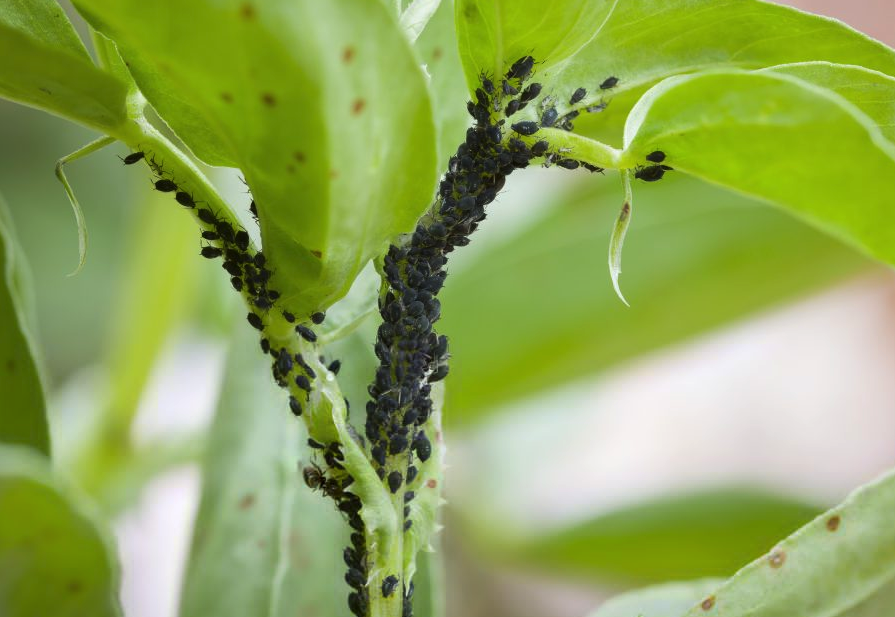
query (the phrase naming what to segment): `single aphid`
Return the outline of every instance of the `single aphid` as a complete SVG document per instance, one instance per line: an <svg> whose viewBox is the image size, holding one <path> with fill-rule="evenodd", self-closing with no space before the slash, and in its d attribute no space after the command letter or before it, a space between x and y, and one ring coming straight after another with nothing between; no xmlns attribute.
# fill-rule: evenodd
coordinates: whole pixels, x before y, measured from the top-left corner
<svg viewBox="0 0 895 617"><path fill-rule="evenodd" d="M300 403L294 396L289 396L289 404L291 412L297 417L302 416L302 407Z"/></svg>
<svg viewBox="0 0 895 617"><path fill-rule="evenodd" d="M523 121L511 125L512 130L521 135L526 136L530 136L536 133L539 129L538 123L531 121Z"/></svg>
<svg viewBox="0 0 895 617"><path fill-rule="evenodd" d="M304 339L309 342L314 343L317 339L317 335L311 329L306 326L300 324L295 327L295 331Z"/></svg>
<svg viewBox="0 0 895 617"><path fill-rule="evenodd" d="M570 104L574 105L580 102L586 97L587 93L586 88L581 87L576 89L572 95L570 99Z"/></svg>
<svg viewBox="0 0 895 617"><path fill-rule="evenodd" d="M645 157L648 161L655 163L661 163L666 159L666 155L663 151L657 150L652 152Z"/></svg>
<svg viewBox="0 0 895 617"><path fill-rule="evenodd" d="M176 201L181 205L188 208L193 208L197 205L194 200L190 194L184 191L178 191L175 196Z"/></svg>
<svg viewBox="0 0 895 617"><path fill-rule="evenodd" d="M393 494L397 492L400 488L402 484L403 480L402 474L398 471L394 471L389 473L387 481L390 490Z"/></svg>
<svg viewBox="0 0 895 617"><path fill-rule="evenodd" d="M213 259L219 257L223 254L223 251L219 248L211 246L206 246L201 248L200 254L204 257L209 259Z"/></svg>
<svg viewBox="0 0 895 617"><path fill-rule="evenodd" d="M603 90L611 89L615 87L619 82L619 78L614 76L610 76L601 83L599 87Z"/></svg>
<svg viewBox="0 0 895 617"><path fill-rule="evenodd" d="M139 151L126 155L122 160L125 165L131 165L136 163L141 160L145 157L145 152Z"/></svg>
<svg viewBox="0 0 895 617"><path fill-rule="evenodd" d="M398 586L399 580L395 575L389 575L383 580L382 587L382 593L383 597L388 597L392 595Z"/></svg>
<svg viewBox="0 0 895 617"><path fill-rule="evenodd" d="M247 318L248 322L255 328L259 330L263 330L263 323L259 315L252 313L248 313Z"/></svg>
<svg viewBox="0 0 895 617"><path fill-rule="evenodd" d="M161 192L171 192L176 191L178 187L172 180L168 179L159 179L154 184L155 189Z"/></svg>

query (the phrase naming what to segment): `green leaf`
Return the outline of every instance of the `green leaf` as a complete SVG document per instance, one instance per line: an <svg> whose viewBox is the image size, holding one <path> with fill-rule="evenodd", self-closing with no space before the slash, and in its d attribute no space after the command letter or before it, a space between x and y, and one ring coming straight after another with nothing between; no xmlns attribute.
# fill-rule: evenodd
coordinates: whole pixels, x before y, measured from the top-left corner
<svg viewBox="0 0 895 617"><path fill-rule="evenodd" d="M401 25L411 42L415 42L439 7L441 0L412 0L403 11L400 16L400 21Z"/></svg>
<svg viewBox="0 0 895 617"><path fill-rule="evenodd" d="M485 225L475 243L488 245L470 268L454 267L444 289L442 330L449 335L453 360L448 382L445 421L449 428L481 422L498 406L584 378L652 350L722 326L731 321L797 297L854 273L867 264L850 250L779 211L679 174L669 174L660 184L637 186L637 209L625 246L624 290L632 308L625 308L617 299L605 274L605 250L623 195L616 178L591 178L573 190L552 192L544 199L550 209L516 234L487 243L491 228Z"/></svg>
<svg viewBox="0 0 895 617"><path fill-rule="evenodd" d="M342 546L347 545L347 528L330 502L311 492L301 481L298 457L306 464L310 461L303 428L289 413L285 395L271 382L268 363L262 356L253 331L240 322L234 338L203 468L203 486L181 605L180 617L244 617L249 614L282 617L298 615L337 615L345 612L348 589L343 581Z"/></svg>
<svg viewBox="0 0 895 617"><path fill-rule="evenodd" d="M835 92L854 105L870 118L882 134L891 142L895 142L895 77L860 67L821 62L808 62L776 66L764 70L789 75Z"/></svg>
<svg viewBox="0 0 895 617"><path fill-rule="evenodd" d="M282 293L282 302L299 316L324 308L346 293L355 275L398 233L410 231L431 200L436 179L435 130L425 77L400 28L383 3L364 0L243 2L234 0L222 3L203 0L186 4L172 0L148 4L140 0L79 0L75 3L94 27L116 41L142 92L183 141L206 163L239 167L245 175L261 215L263 248L275 273L271 286Z"/></svg>
<svg viewBox="0 0 895 617"><path fill-rule="evenodd" d="M465 139L465 132L471 121L466 109L467 98L464 73L458 53L452 0L442 0L438 9L417 41L415 46L418 54L431 77L430 88L438 131L438 170L447 169L448 159Z"/></svg>
<svg viewBox="0 0 895 617"><path fill-rule="evenodd" d="M789 208L833 234L892 264L895 260L895 182L895 146L883 137L871 119L841 96L795 78L774 73L751 73L730 71L669 78L649 91L632 111L625 129L625 150L621 164L630 167L645 161L646 154L659 149L667 154L666 163L683 172Z"/></svg>
<svg viewBox="0 0 895 617"><path fill-rule="evenodd" d="M23 254L15 239L11 216L4 202L0 199L0 279L0 319L3 335L0 339L0 391L3 397L3 410L0 414L0 442L27 445L49 455L50 443L45 404L45 393L35 357L36 352L34 323L26 311L23 295L30 293L29 275Z"/></svg>
<svg viewBox="0 0 895 617"><path fill-rule="evenodd" d="M722 582L716 579L706 579L696 581L662 584L631 591L612 598L599 607L590 617L678 617L684 613L693 605L705 601ZM876 617L889 614L895 605L895 585L889 584L859 604L844 611L829 615L829 617Z"/></svg>
<svg viewBox="0 0 895 617"><path fill-rule="evenodd" d="M694 604L705 598L722 582L717 579L704 579L695 581L668 583L635 590L610 598L589 617L677 617Z"/></svg>
<svg viewBox="0 0 895 617"><path fill-rule="evenodd" d="M456 25L458 42L469 91L473 92L479 85L482 73L495 79L503 75L516 60L529 55L542 62L537 70L545 72L575 54L592 39L613 9L615 2L608 0L553 0L547 8L540 0L456 0Z"/></svg>
<svg viewBox="0 0 895 617"><path fill-rule="evenodd" d="M892 593L888 588L895 579L895 527L891 523L891 514L895 506L895 474L890 473L880 479L859 489L838 506L820 516L778 544L765 555L749 564L702 602L687 612L686 617L728 617L760 615L764 617L825 617L847 614L849 609L859 607L863 612L873 607L873 594L881 592ZM889 614L893 604L887 601L884 610L873 614Z"/></svg>
<svg viewBox="0 0 895 617"><path fill-rule="evenodd" d="M0 66L0 96L74 120L92 128L111 133L125 120L125 87L123 83L96 67L60 6L53 0L11 0L0 7L0 57L4 58Z"/></svg>
<svg viewBox="0 0 895 617"><path fill-rule="evenodd" d="M605 25L596 19L590 24L591 32L598 32L589 43L565 63L541 71L537 77L545 86L545 91L556 95L560 114L568 108L568 97L577 87L586 87L589 95L574 107L581 109L600 102L610 103L606 112L579 119L578 130L588 134L620 125L628 111L647 87L668 76L724 67L754 69L786 63L824 61L861 66L895 76L895 52L838 21L758 0L679 0L672 2L656 2L652 0L628 0L616 3ZM609 76L619 77L618 86L602 91L598 86Z"/></svg>
<svg viewBox="0 0 895 617"><path fill-rule="evenodd" d="M3 514L3 523L0 527L0 614L9 617L73 617L84 615L99 617L121 616L118 598L119 573L115 553L108 536L86 513L80 502L65 489L54 476L46 459L30 449L19 446L0 446L0 510Z"/></svg>
<svg viewBox="0 0 895 617"><path fill-rule="evenodd" d="M515 547L506 546L507 556L515 562L574 576L606 580L646 582L730 575L743 563L760 554L779 538L791 532L819 513L818 508L790 499L757 490L741 489L721 489L691 494L666 497L619 509L556 532L528 538Z"/></svg>

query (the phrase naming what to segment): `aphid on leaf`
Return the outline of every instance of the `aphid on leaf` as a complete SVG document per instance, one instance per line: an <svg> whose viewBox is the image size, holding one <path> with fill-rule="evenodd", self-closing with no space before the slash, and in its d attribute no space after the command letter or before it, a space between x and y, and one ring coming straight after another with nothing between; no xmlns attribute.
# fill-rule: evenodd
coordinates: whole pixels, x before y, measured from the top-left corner
<svg viewBox="0 0 895 617"><path fill-rule="evenodd" d="M575 90L570 99L570 104L573 105L577 104L585 98L587 94L587 92L585 88L582 87Z"/></svg>
<svg viewBox="0 0 895 617"><path fill-rule="evenodd" d="M665 165L651 165L644 167L637 167L635 170L635 178L648 182L654 182L662 179L666 171L673 169Z"/></svg>
<svg viewBox="0 0 895 617"><path fill-rule="evenodd" d="M193 198L190 194L184 191L178 191L175 196L176 201L181 205L188 208L193 208L197 205Z"/></svg>
<svg viewBox="0 0 895 617"><path fill-rule="evenodd" d="M137 163L145 157L145 152L140 151L129 154L121 159L125 165L131 165Z"/></svg>
<svg viewBox="0 0 895 617"><path fill-rule="evenodd" d="M530 136L536 133L539 129L538 123L531 121L523 121L511 125L512 130L523 136Z"/></svg>
<svg viewBox="0 0 895 617"><path fill-rule="evenodd" d="M534 65L534 59L530 56L526 56L519 59L512 65L507 74L507 79L518 79L523 81L527 79L531 73Z"/></svg>
<svg viewBox="0 0 895 617"><path fill-rule="evenodd" d="M388 597L392 595L396 589L399 582L398 578L394 575L389 575L383 580L382 587L382 593L383 597Z"/></svg>
<svg viewBox="0 0 895 617"><path fill-rule="evenodd" d="M615 87L619 82L619 78L614 76L610 76L601 83L599 87L603 90L611 89Z"/></svg>
<svg viewBox="0 0 895 617"><path fill-rule="evenodd" d="M259 315L252 313L248 313L247 318L248 322L255 328L259 330L263 330L263 323Z"/></svg>
<svg viewBox="0 0 895 617"><path fill-rule="evenodd" d="M222 250L216 247L210 246L206 246L201 248L200 254L204 257L209 259L213 259L219 257L223 254Z"/></svg>
<svg viewBox="0 0 895 617"><path fill-rule="evenodd" d="M291 412L297 417L302 415L302 407L300 403L294 396L289 396L289 404Z"/></svg>
<svg viewBox="0 0 895 617"><path fill-rule="evenodd" d="M304 339L309 342L314 343L317 339L317 335L311 329L306 326L300 324L295 327L296 332Z"/></svg>
<svg viewBox="0 0 895 617"><path fill-rule="evenodd" d="M661 163L666 159L666 155L663 151L657 150L652 152L645 157L647 161L655 163Z"/></svg>
<svg viewBox="0 0 895 617"><path fill-rule="evenodd" d="M178 187L172 180L168 179L159 179L154 184L155 189L161 192L171 192L176 191Z"/></svg>

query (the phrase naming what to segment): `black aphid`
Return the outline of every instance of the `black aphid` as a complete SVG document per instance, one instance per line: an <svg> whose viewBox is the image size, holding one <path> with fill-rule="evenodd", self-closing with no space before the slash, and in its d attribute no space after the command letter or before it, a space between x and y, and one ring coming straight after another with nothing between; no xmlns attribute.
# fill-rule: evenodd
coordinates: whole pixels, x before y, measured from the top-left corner
<svg viewBox="0 0 895 617"><path fill-rule="evenodd" d="M210 225L214 225L217 221L216 216L209 209L198 209L197 214L200 220Z"/></svg>
<svg viewBox="0 0 895 617"><path fill-rule="evenodd" d="M540 93L542 89L542 84L538 83L531 83L523 90L519 100L523 103L527 103L537 97Z"/></svg>
<svg viewBox="0 0 895 617"><path fill-rule="evenodd" d="M528 78L534 66L534 58L530 56L526 56L519 59L512 65L507 74L507 79L517 79L524 80Z"/></svg>
<svg viewBox="0 0 895 617"><path fill-rule="evenodd" d="M308 392L312 391L311 390L311 385L309 379L304 375L300 374L295 377L294 381L297 387Z"/></svg>
<svg viewBox="0 0 895 617"><path fill-rule="evenodd" d="M392 595L398 586L399 580L395 575L389 575L383 580L382 587L382 593L383 597L388 597Z"/></svg>
<svg viewBox="0 0 895 617"><path fill-rule="evenodd" d="M325 319L325 313L321 312L316 312L311 314L310 318L313 323L317 325L322 324Z"/></svg>
<svg viewBox="0 0 895 617"><path fill-rule="evenodd" d="M400 488L402 484L403 480L402 474L398 471L394 471L389 473L387 481L390 490L393 494L397 492Z"/></svg>
<svg viewBox="0 0 895 617"><path fill-rule="evenodd" d="M317 335L311 329L304 325L300 324L295 327L295 331L304 339L309 342L315 342L317 339Z"/></svg>
<svg viewBox="0 0 895 617"><path fill-rule="evenodd" d="M300 403L294 396L289 396L289 404L291 412L297 417L302 415L302 407Z"/></svg>
<svg viewBox="0 0 895 617"><path fill-rule="evenodd" d="M136 163L141 160L145 157L145 152L139 151L126 155L122 160L125 165L131 165Z"/></svg>
<svg viewBox="0 0 895 617"><path fill-rule="evenodd" d="M211 246L205 246L201 249L200 253L204 258L213 259L219 257L223 254L223 250L219 248Z"/></svg>
<svg viewBox="0 0 895 617"><path fill-rule="evenodd" d="M282 312L284 318L287 322L292 323L295 321L295 317L292 313L287 311L283 311L283 314Z"/></svg>
<svg viewBox="0 0 895 617"><path fill-rule="evenodd" d="M244 230L238 230L235 235L235 242L238 248L242 251L247 251L250 241L248 233Z"/></svg>
<svg viewBox="0 0 895 617"><path fill-rule="evenodd" d="M327 369L336 376L339 372L341 367L341 361L337 359L328 365Z"/></svg>
<svg viewBox="0 0 895 617"><path fill-rule="evenodd" d="M248 322L255 328L259 330L262 330L264 326L260 316L254 313L248 313L247 318Z"/></svg>
<svg viewBox="0 0 895 617"><path fill-rule="evenodd" d="M586 88L581 87L576 89L572 95L570 99L570 104L574 105L580 102L586 97L587 93Z"/></svg>
<svg viewBox="0 0 895 617"><path fill-rule="evenodd" d="M611 89L615 87L619 82L619 78L614 76L610 76L601 83L599 87L603 90Z"/></svg>
<svg viewBox="0 0 895 617"><path fill-rule="evenodd" d="M654 182L662 179L666 171L672 169L665 165L651 165L644 167L639 167L635 169L635 178L648 182Z"/></svg>
<svg viewBox="0 0 895 617"><path fill-rule="evenodd" d="M556 121L558 117L558 113L556 109L551 107L545 110L542 115L540 121L541 125L547 127L553 126Z"/></svg>
<svg viewBox="0 0 895 617"><path fill-rule="evenodd" d="M663 151L657 150L652 152L645 157L647 161L655 163L661 163L666 159L666 155Z"/></svg>
<svg viewBox="0 0 895 617"><path fill-rule="evenodd" d="M526 136L530 136L536 133L539 129L538 123L531 121L523 121L511 125L512 130L521 135Z"/></svg>
<svg viewBox="0 0 895 617"><path fill-rule="evenodd" d="M161 192L171 192L176 191L178 187L172 180L168 179L159 179L154 184L155 189Z"/></svg>
<svg viewBox="0 0 895 617"><path fill-rule="evenodd" d="M175 196L176 201L181 205L188 208L194 208L196 204L192 196L188 193L184 191L178 191Z"/></svg>

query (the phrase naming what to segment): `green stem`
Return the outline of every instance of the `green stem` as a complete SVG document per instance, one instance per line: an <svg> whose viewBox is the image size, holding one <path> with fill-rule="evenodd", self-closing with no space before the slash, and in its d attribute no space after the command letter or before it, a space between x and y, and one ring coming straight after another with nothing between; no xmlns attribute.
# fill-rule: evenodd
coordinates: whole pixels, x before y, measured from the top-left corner
<svg viewBox="0 0 895 617"><path fill-rule="evenodd" d="M534 135L526 139L530 144L543 139L548 141L553 148L562 151L564 157L586 162L605 169L618 169L622 167L621 160L623 152L606 144L565 130L550 128L543 128Z"/></svg>

